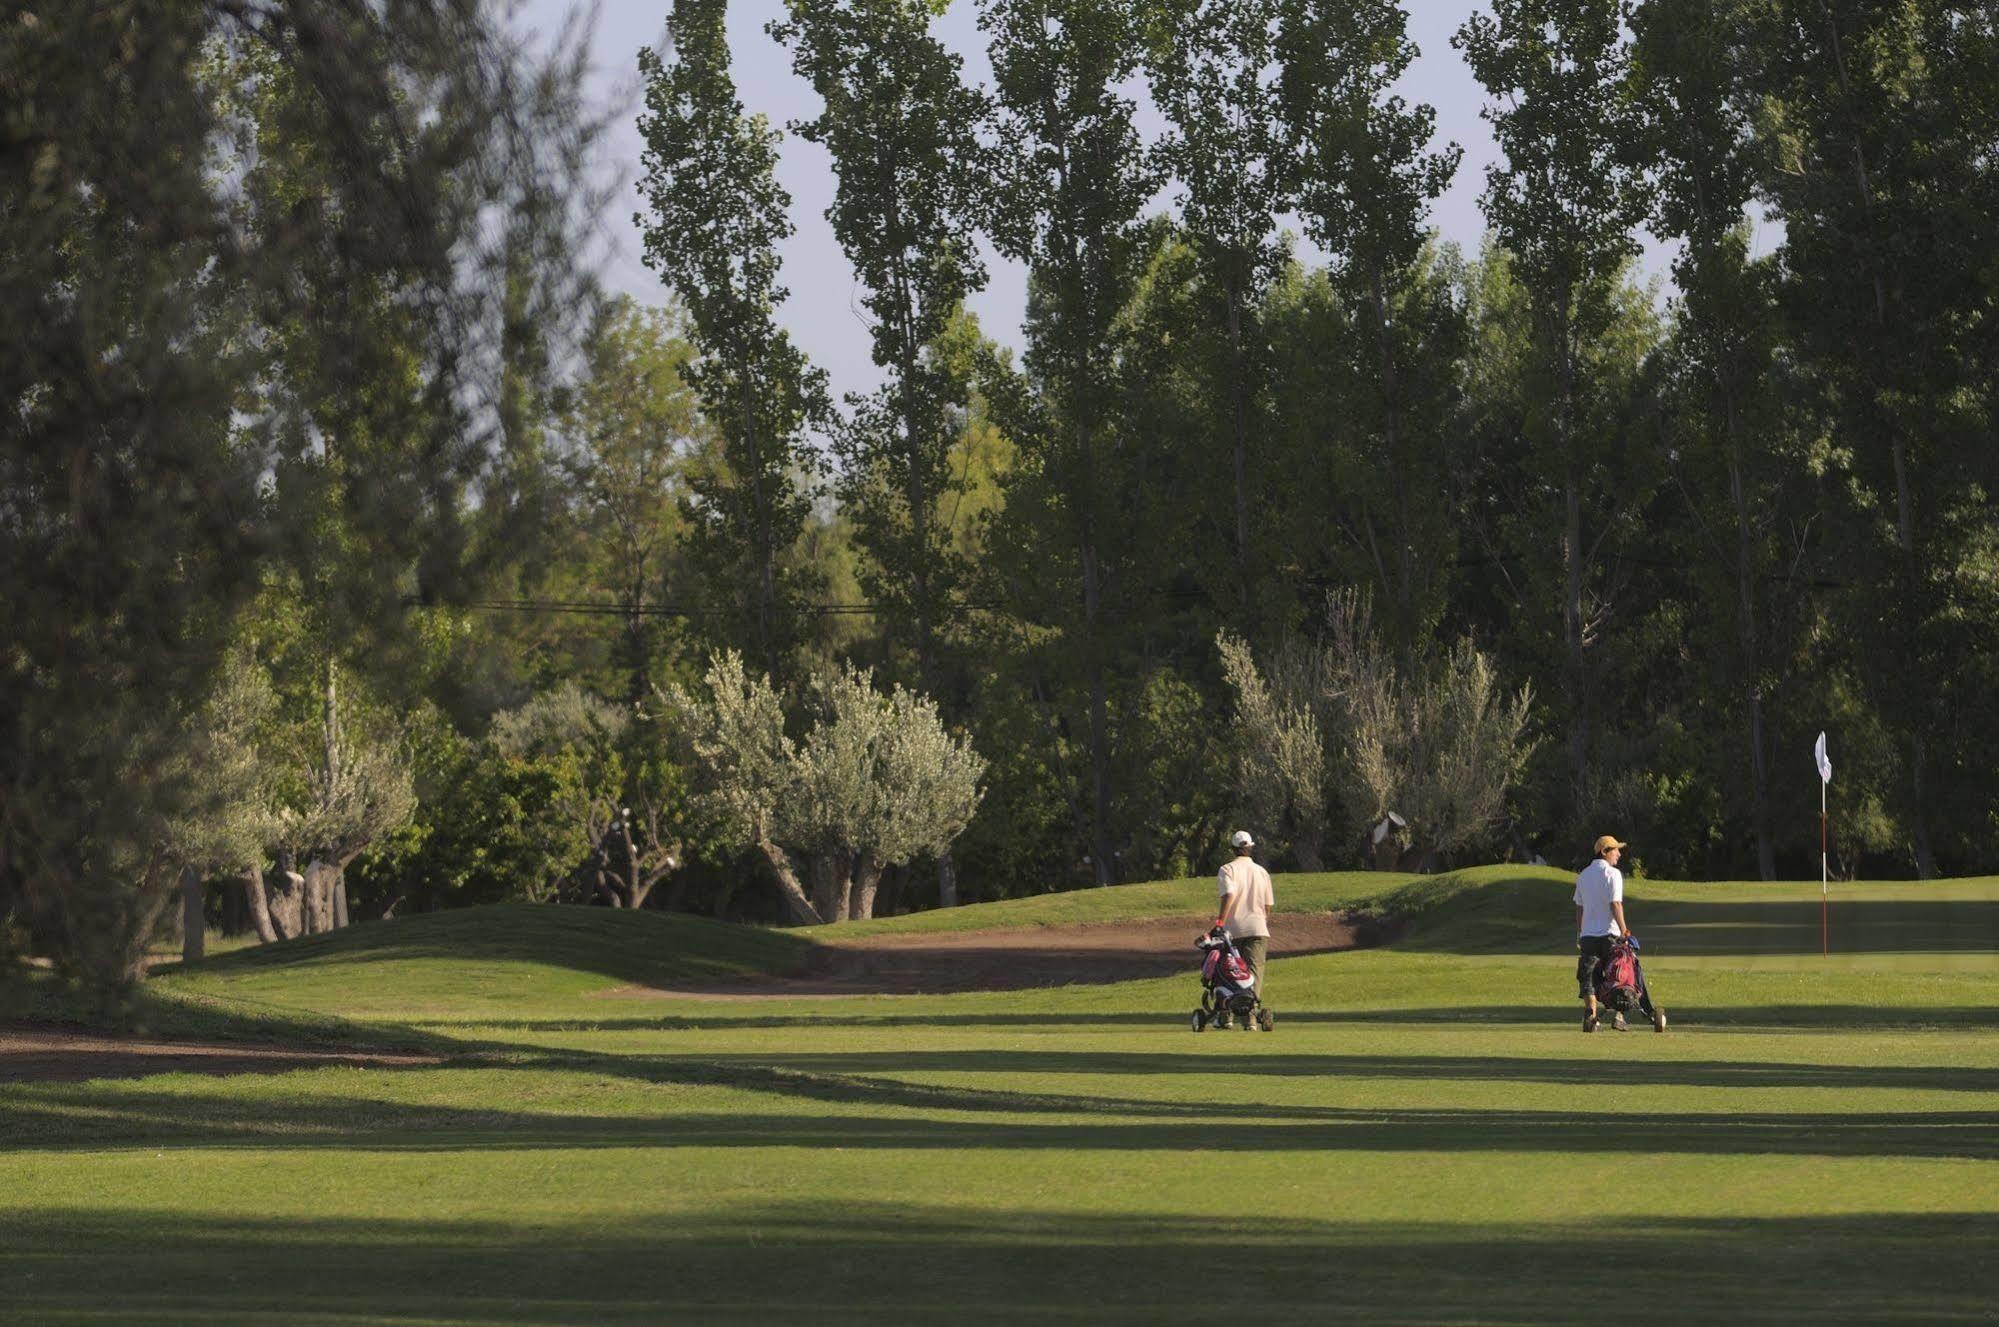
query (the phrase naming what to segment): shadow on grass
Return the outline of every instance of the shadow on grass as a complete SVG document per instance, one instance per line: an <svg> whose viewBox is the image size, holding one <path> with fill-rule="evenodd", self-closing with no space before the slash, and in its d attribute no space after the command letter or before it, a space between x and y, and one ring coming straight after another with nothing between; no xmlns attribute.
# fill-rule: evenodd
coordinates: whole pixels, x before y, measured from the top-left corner
<svg viewBox="0 0 1999 1327"><path fill-rule="evenodd" d="M1085 1030L1095 1027L1185 1027L1187 1012L1177 1006L1150 1012L1057 1011L1008 1013L949 1013L920 1008L875 1007L867 1012L755 1014L728 1012L741 1006L684 1004L681 1013L661 1016L416 1022L408 1026L445 1033L467 1028L508 1032L605 1032L735 1030L853 1027L1049 1027ZM1999 1027L1999 1006L1890 1007L1847 1004L1717 1007L1669 1006L1675 1025L1684 1029L1715 1027L1765 1030L1886 1031L1944 1027ZM1278 1005L1279 1034L1288 1025L1537 1025L1573 1027L1580 1005L1556 997L1545 1004L1334 1010L1291 1010ZM1552 984L1574 991L1565 971Z"/></svg>
<svg viewBox="0 0 1999 1327"><path fill-rule="evenodd" d="M1709 1088L1800 1088L1999 1092L1999 1069L1937 1065L1904 1066L1705 1060L1619 1061L1612 1067L1596 1061L1510 1056L1272 1053L1267 1042L1258 1042L1253 1053L1234 1060L1209 1055L1141 1052L953 1050L706 1054L693 1061L636 1055L582 1057L574 1067L644 1076L656 1067L693 1063L754 1067L812 1073L879 1075L938 1074L1141 1076L1239 1074L1251 1077L1527 1082L1600 1087L1611 1072L1619 1085Z"/></svg>
<svg viewBox="0 0 1999 1327"><path fill-rule="evenodd" d="M732 925L687 914L541 905L503 904L363 923L337 931L236 950L192 966L163 968L162 974L227 974L412 960L515 961L585 972L627 982L654 982L670 977L723 977L754 973L785 973L808 966L821 947L807 937L758 927Z"/></svg>
<svg viewBox="0 0 1999 1327"><path fill-rule="evenodd" d="M1406 920L1410 931L1395 947L1408 952L1479 954L1559 952L1572 941L1574 916L1570 884L1535 875L1504 875L1471 883L1450 875L1414 884L1384 902ZM1631 881L1626 890L1633 924L1650 952L1665 956L1752 956L1816 954L1821 948L1819 896L1801 890L1796 901L1731 901L1719 886L1714 896L1697 899L1646 898L1644 881ZM1999 953L1999 899L1910 899L1833 899L1830 910L1832 946L1836 953Z"/></svg>
<svg viewBox="0 0 1999 1327"><path fill-rule="evenodd" d="M23 1087L0 1093L0 1152L168 1146L435 1152L601 1148L877 1148L906 1150L1009 1149L1056 1152L1375 1151L1454 1153L1521 1151L1578 1154L1703 1154L1999 1158L1999 1110L1646 1114L1620 1117L1608 1128L1602 1111L1458 1108L1418 1109L1321 1107L1223 1099L1194 1101L1029 1092L913 1082L880 1075L914 1071L1132 1073L1197 1071L1177 1057L1025 1057L990 1054L889 1056L830 1057L791 1057L777 1064L573 1054L515 1061L512 1068L574 1071L580 1078L730 1089L773 1097L783 1113L750 1112L595 1115L366 1099L352 1093L353 1080L329 1083L299 1078L285 1097L100 1084ZM1561 1073L1581 1078L1573 1066L1541 1061L1464 1062L1380 1057L1357 1064L1341 1057L1297 1057L1297 1062L1255 1066L1263 1072L1367 1073L1379 1077L1502 1079ZM1696 1066L1675 1081L1699 1086L1717 1066ZM977 1119L938 1118L916 1112L976 1113Z"/></svg>
<svg viewBox="0 0 1999 1327"><path fill-rule="evenodd" d="M1257 1322L1549 1322L1589 1316L1605 1303L1604 1263L1578 1251L1624 1247L1642 1253L1642 1279L1628 1293L1630 1311L1644 1321L1906 1324L1981 1320L1991 1308L1999 1225L1990 1215L1856 1214L1836 1217L1672 1219L1501 1226L1408 1221L1372 1223L1147 1212L1119 1213L885 1202L855 1196L614 1223L299 1217L276 1221L92 1208L0 1215L11 1310L38 1324L388 1321L512 1324L771 1323L1211 1323L1217 1315L1208 1267L1221 1249L1253 1261L1256 1275L1227 1278L1231 1311Z"/></svg>

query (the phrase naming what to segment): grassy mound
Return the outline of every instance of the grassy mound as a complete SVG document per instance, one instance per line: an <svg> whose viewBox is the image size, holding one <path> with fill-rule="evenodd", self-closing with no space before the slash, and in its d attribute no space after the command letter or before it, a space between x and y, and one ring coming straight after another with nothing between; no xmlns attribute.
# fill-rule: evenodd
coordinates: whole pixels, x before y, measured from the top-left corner
<svg viewBox="0 0 1999 1327"><path fill-rule="evenodd" d="M390 1026L544 1020L597 1025L632 1013L600 998L615 987L713 984L805 970L823 943L881 935L922 935L1139 921L1180 915L1196 926L1213 904L1210 881L1202 877L1026 898L873 921L786 931L662 913L505 905L417 916L223 954L195 966L162 968L147 988L140 1020L149 1031L197 1036L381 1043ZM1424 1006L1459 958L1474 956L1522 964L1522 991L1542 986L1546 964L1572 952L1571 875L1554 869L1492 866L1437 876L1361 872L1283 875L1276 882L1281 914L1353 908L1398 921L1394 963L1354 954L1285 960L1281 981L1291 1007ZM1712 970L1715 997L1730 1003L1778 993L1786 1002L1819 1003L1813 976L1797 976L1819 962L1820 897L1816 883L1680 883L1632 879L1627 888L1631 919L1645 943L1648 967ZM1939 1009L1957 1000L1954 986L1935 985L1945 974L1982 968L1999 949L1999 879L1835 886L1831 910L1833 962L1861 964L1880 982L1895 976L1936 988L1914 1003ZM1155 980L1091 988L1122 1009L1176 1002L1186 993ZM30 1017L63 1019L60 1000L42 999Z"/></svg>
<svg viewBox="0 0 1999 1327"><path fill-rule="evenodd" d="M1491 866L1417 880L1377 901L1379 909L1406 922L1401 947L1409 950L1470 954L1548 954L1568 948L1574 935L1573 876L1553 869ZM1818 956L1821 945L1821 897L1818 882L1678 882L1632 879L1626 881L1626 907L1631 925L1648 951L1678 958L1717 958L1792 954ZM1833 953L1865 953L1894 965L1895 956L1988 955L1999 950L1999 877L1934 881L1844 883L1832 887L1827 911Z"/></svg>
<svg viewBox="0 0 1999 1327"><path fill-rule="evenodd" d="M1215 876L1203 876L1071 891L805 929L800 933L825 938L890 934L927 934L1009 928L1114 923L1183 915L1193 921L1213 918L1217 902ZM1278 913L1297 913L1349 908L1372 909L1398 889L1424 878L1412 874L1351 871L1283 874L1274 880Z"/></svg>
<svg viewBox="0 0 1999 1327"><path fill-rule="evenodd" d="M550 906L498 905L356 925L336 932L236 951L195 965L163 969L152 984L168 992L225 1004L245 1012L261 1007L321 1011L370 1022L498 1015L602 992L619 985L713 980L794 970L809 957L814 942L796 934L675 914Z"/></svg>

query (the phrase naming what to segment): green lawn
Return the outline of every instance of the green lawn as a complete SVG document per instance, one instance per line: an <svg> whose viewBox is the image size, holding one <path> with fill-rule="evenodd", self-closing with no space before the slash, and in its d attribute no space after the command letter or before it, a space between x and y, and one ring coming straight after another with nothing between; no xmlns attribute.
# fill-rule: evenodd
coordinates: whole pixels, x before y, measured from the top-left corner
<svg viewBox="0 0 1999 1327"><path fill-rule="evenodd" d="M398 922L221 958L155 979L148 1009L155 1026L215 1032L294 1026L319 1036L443 1046L441 1067L0 1086L0 1321L31 1323L811 1323L1580 1322L1621 1294L1635 1322L1985 1322L1999 1307L1999 880L1835 886L1832 957L1820 958L1818 885L1630 883L1630 911L1673 1031L1584 1036L1576 1025L1566 877L1496 868L1437 880L1362 875L1278 878L1287 907L1369 906L1406 920L1394 948L1273 963L1276 1035L1187 1031L1194 965L1183 978L1024 993L797 1001L604 1000L597 992L628 983L797 968L812 936L584 910L496 909ZM1203 912L1210 884L1183 880L869 923L875 931L1029 925Z"/></svg>

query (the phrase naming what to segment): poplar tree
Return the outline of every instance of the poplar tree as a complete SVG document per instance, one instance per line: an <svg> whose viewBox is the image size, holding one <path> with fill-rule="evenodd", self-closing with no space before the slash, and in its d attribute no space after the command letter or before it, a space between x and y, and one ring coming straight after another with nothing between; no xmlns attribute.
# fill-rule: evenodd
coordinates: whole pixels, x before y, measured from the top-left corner
<svg viewBox="0 0 1999 1327"><path fill-rule="evenodd" d="M1672 267L1681 302L1673 346L1674 371L1685 387L1675 436L1695 548L1697 617L1718 620L1722 639L1704 654L1706 671L1733 697L1741 727L1750 821L1761 878L1776 878L1771 799L1769 699L1779 679L1770 637L1780 615L1772 591L1795 603L1805 597L1791 581L1774 582L1782 549L1772 545L1791 520L1785 480L1802 472L1804 458L1784 451L1787 430L1774 382L1781 372L1773 265L1751 261L1745 212L1756 190L1758 158L1743 65L1751 54L1746 6L1739 0L1649 0L1635 11L1636 63L1657 164L1656 229L1684 243Z"/></svg>
<svg viewBox="0 0 1999 1327"><path fill-rule="evenodd" d="M1390 91L1420 52L1407 35L1407 15L1395 0L1281 0L1277 33L1278 109L1292 186L1307 235L1330 256L1330 289L1362 336L1352 346L1335 419L1325 418L1319 428L1346 456L1307 459L1300 474L1339 473L1344 481L1329 503L1306 516L1307 522L1333 516L1372 573L1386 625L1405 655L1437 620L1455 542L1456 513L1438 491L1437 476L1452 473L1450 400L1454 362L1462 352L1462 317L1425 253L1427 211L1448 186L1463 153L1454 143L1432 152L1435 112L1429 105L1411 105Z"/></svg>
<svg viewBox="0 0 1999 1327"><path fill-rule="evenodd" d="M577 502L591 547L582 555L595 566L592 590L610 590L624 626L618 654L626 682L625 701L632 704L650 697L656 681L654 660L659 648L658 621L648 613L665 598L668 555L681 533L684 478L702 429L685 370L695 350L683 335L678 309L644 309L626 296L608 305L583 346L585 374L572 391L560 419L561 469Z"/></svg>
<svg viewBox="0 0 1999 1327"><path fill-rule="evenodd" d="M1009 486L1008 519L1018 531L1029 519L1044 522L1029 534L1046 554L1069 564L1080 611L1064 611L1070 650L1083 676L1087 713L1091 863L1099 885L1114 881L1116 852L1107 669L1107 567L1122 551L1106 545L1122 499L1111 478L1120 422L1120 315L1132 295L1147 249L1140 216L1157 185L1134 123L1135 104L1123 89L1139 70L1140 26L1130 6L1097 0L984 0L979 23L988 36L997 100L992 231L1001 251L1030 267L1030 294L1022 375L994 373L988 387L993 416L1017 446L1020 462Z"/></svg>
<svg viewBox="0 0 1999 1327"><path fill-rule="evenodd" d="M780 136L761 115L747 115L735 91L726 39L724 0L675 0L667 25L668 58L649 48L638 55L645 88L641 190L651 210L635 218L643 233L646 263L672 289L689 316L699 356L687 369L709 422L721 439L721 463L690 475L689 554L720 623L715 633L750 653L770 675L779 676L802 634L798 606L812 579L792 557L809 516L820 460L805 431L826 414L823 374L811 366L776 320L787 292L780 284L777 245L792 234L789 194L774 179Z"/></svg>
<svg viewBox="0 0 1999 1327"><path fill-rule="evenodd" d="M1550 496L1562 657L1560 693L1576 813L1586 815L1596 795L1592 752L1598 645L1613 585L1603 576L1606 538L1635 499L1616 464L1603 403L1593 400L1605 383L1590 381L1591 362L1618 319L1618 278L1637 251L1633 231L1645 218L1648 199L1642 172L1642 123L1630 91L1619 0L1495 0L1491 14L1473 15L1452 38L1491 99L1483 112L1504 158L1489 166L1481 205L1526 300L1529 328L1524 425L1535 489Z"/></svg>
<svg viewBox="0 0 1999 1327"><path fill-rule="evenodd" d="M1967 758L1992 765L1965 736L1964 718L1981 710L1971 665L1992 649L1988 623L1999 617L1988 570L1993 393L1975 378L1978 349L1994 298L1989 242L1993 143L1999 135L1984 55L1993 51L1990 6L1962 3L1915 5L1874 0L1786 0L1763 8L1755 68L1768 161L1763 184L1785 221L1783 300L1799 360L1832 435L1854 506L1836 523L1853 584L1843 599L1843 636L1857 641L1851 657L1865 697L1900 748L1902 768L1895 808L1919 876L1936 875L1939 809L1970 781L1954 774Z"/></svg>
<svg viewBox="0 0 1999 1327"><path fill-rule="evenodd" d="M984 161L977 134L984 112L983 98L960 79L961 58L947 51L929 29L942 6L934 0L859 0L836 6L792 0L790 22L771 25L772 35L793 48L795 71L811 83L824 102L822 113L796 130L829 150L837 184L827 217L863 288L875 363L886 372L887 382L875 392L848 396L850 415L836 436L844 467L838 490L871 566L863 579L870 598L915 657L917 674L926 691L940 687L937 631L963 576L939 513L957 483L948 464L969 385L933 348L964 299L985 281L975 242Z"/></svg>
<svg viewBox="0 0 1999 1327"><path fill-rule="evenodd" d="M1217 296L1226 345L1218 412L1230 462L1235 605L1253 612L1253 568L1261 562L1252 531L1252 511L1266 490L1263 480L1268 348L1259 318L1264 296L1286 260L1276 220L1290 205L1279 120L1269 84L1274 80L1279 0L1160 0L1153 8L1146 69L1151 94L1172 129L1158 145L1158 156L1181 185L1182 218Z"/></svg>

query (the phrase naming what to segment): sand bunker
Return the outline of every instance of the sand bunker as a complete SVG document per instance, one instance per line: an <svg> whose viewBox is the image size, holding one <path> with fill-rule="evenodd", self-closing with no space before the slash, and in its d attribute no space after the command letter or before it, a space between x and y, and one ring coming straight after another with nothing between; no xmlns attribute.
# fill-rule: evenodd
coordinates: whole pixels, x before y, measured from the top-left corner
<svg viewBox="0 0 1999 1327"><path fill-rule="evenodd" d="M880 994L933 994L1094 984L1196 971L1199 961L1192 944L1202 928L1199 919L1181 918L1077 925L825 939L806 968L788 976L669 986L627 985L602 994L611 999L725 999L826 997ZM1380 919L1352 912L1280 914L1272 919L1271 958L1354 950L1384 943L1392 936Z"/></svg>

